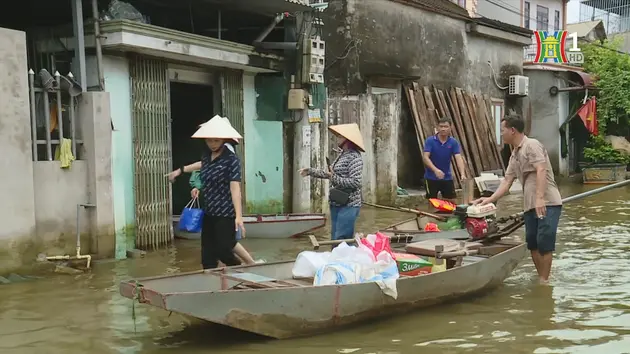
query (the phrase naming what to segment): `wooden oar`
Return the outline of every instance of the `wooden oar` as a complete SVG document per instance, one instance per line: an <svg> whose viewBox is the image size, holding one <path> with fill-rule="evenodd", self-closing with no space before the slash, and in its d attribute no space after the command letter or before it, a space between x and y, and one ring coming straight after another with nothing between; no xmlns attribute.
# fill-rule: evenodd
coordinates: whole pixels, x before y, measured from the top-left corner
<svg viewBox="0 0 630 354"><path fill-rule="evenodd" d="M319 250L320 246L333 245L338 245L344 242L348 243L349 244L355 243L356 239L352 239L330 240L325 240L321 241L317 240L315 236L313 235L309 235L309 239L312 245L314 250Z"/></svg>
<svg viewBox="0 0 630 354"><path fill-rule="evenodd" d="M365 202L362 203L365 205L370 206L376 208L391 210L395 211L408 212L413 213L417 215L420 215L430 217L440 221L446 221L447 219L448 218L442 216L431 213L413 209L401 207L395 207L387 206L376 204Z"/></svg>
<svg viewBox="0 0 630 354"><path fill-rule="evenodd" d="M562 203L564 204L585 198L597 194L610 190L630 185L630 179L628 179L598 188L585 192L581 193L562 199ZM505 222L512 220L523 220L524 210L506 217L499 218L497 221L498 223Z"/></svg>
<svg viewBox="0 0 630 354"><path fill-rule="evenodd" d="M459 230L453 230L438 232L426 232L418 231L415 233L404 233L388 237L393 244L416 242L432 239L455 240L465 240L469 238L466 229L461 229ZM313 235L308 235L309 239L312 245L314 250L318 250L321 246L334 245L338 245L344 242L349 244L353 244L357 241L354 239L324 240L320 241Z"/></svg>
<svg viewBox="0 0 630 354"><path fill-rule="evenodd" d="M314 250L319 250L320 246L333 245L338 245L344 242L350 244L354 244L356 241L356 239L348 239L328 240L324 240L320 241L313 235L309 235L309 239L312 245ZM413 235L402 235L398 236L388 236L389 239L396 243L403 242L408 242L413 239Z"/></svg>

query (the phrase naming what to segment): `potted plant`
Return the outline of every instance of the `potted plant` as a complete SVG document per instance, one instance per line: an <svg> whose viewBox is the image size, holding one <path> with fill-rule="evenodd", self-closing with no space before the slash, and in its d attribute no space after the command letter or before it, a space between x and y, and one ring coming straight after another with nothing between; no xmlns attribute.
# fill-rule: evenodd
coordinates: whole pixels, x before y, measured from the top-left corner
<svg viewBox="0 0 630 354"><path fill-rule="evenodd" d="M626 179L626 169L630 161L630 156L624 153L614 149L610 143L606 142L604 138L600 136L592 136L589 141L588 146L583 150L585 162L581 164L583 168L583 183L604 183L602 184L613 183Z"/></svg>

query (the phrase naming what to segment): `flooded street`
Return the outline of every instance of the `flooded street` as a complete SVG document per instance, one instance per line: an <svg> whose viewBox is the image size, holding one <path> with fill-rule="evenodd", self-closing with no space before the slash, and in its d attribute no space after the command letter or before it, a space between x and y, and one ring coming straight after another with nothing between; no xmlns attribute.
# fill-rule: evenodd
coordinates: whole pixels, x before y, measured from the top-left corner
<svg viewBox="0 0 630 354"><path fill-rule="evenodd" d="M534 267L529 258L525 259L503 286L484 296L454 304L435 307L317 337L281 341L271 340L174 314L144 305L135 305L118 294L118 282L131 278L195 270L199 268L198 242L177 240L174 248L149 253L146 258L114 262L96 262L92 273L76 276L54 275L35 281L0 286L0 354L51 353L75 354L84 353L254 353L348 353L594 353L630 353L630 187L608 192L565 206L559 232L551 286L537 286ZM244 245L253 252L254 258L269 261L294 258L300 250L309 249L308 239L295 240L245 240ZM359 231L366 232L412 216L404 213L377 210L365 207L361 213ZM502 214L519 211L521 195L505 197L501 202ZM565 197L594 187L571 185L560 190Z"/></svg>

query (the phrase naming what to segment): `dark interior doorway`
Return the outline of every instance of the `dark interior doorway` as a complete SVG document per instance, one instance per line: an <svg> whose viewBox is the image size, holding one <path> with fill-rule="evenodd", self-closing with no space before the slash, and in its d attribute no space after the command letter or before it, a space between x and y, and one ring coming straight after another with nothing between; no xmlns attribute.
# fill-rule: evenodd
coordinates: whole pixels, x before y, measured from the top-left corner
<svg viewBox="0 0 630 354"><path fill-rule="evenodd" d="M172 152L174 169L200 160L203 141L199 139L190 139L200 124L208 120L214 115L213 98L213 87L204 85L170 82L170 100L172 123ZM191 188L189 184L190 174L186 174L179 177L172 186L173 215L179 215L191 198L190 193Z"/></svg>

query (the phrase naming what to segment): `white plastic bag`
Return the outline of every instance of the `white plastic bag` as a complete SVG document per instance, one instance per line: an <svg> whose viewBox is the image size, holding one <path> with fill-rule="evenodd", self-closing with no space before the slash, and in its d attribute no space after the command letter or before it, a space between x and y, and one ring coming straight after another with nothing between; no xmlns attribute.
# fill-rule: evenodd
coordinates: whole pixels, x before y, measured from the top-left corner
<svg viewBox="0 0 630 354"><path fill-rule="evenodd" d="M332 251L328 262L351 262L361 264L370 264L374 263L373 258L369 252L365 252L365 250L357 247L348 245L346 242L343 242Z"/></svg>
<svg viewBox="0 0 630 354"><path fill-rule="evenodd" d="M319 269L316 273L314 279L314 285L324 285L347 284L357 283L360 282L360 265L350 262L335 262L327 264Z"/></svg>
<svg viewBox="0 0 630 354"><path fill-rule="evenodd" d="M292 269L292 275L295 277L304 277L309 278L314 276L317 270L329 263L329 259L331 255L331 252L322 252L304 251L299 253Z"/></svg>
<svg viewBox="0 0 630 354"><path fill-rule="evenodd" d="M376 283L386 295L393 297L395 300L397 297L397 288L396 283L399 276L398 268L396 262L389 252L383 251L377 256L376 262L369 265L362 265L360 271L360 282L376 282Z"/></svg>

